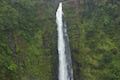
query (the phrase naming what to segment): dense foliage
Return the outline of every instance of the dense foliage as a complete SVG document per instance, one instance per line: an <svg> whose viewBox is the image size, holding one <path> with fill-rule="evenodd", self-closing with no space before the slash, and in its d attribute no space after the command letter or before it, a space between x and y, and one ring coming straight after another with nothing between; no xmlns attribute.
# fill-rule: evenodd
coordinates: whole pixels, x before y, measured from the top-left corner
<svg viewBox="0 0 120 80"><path fill-rule="evenodd" d="M55 12L57 3L59 0L22 0L0 0L0 80L57 80L57 71L58 71L57 67L58 63L57 52L57 36L55 18ZM74 76L75 80L120 80L120 35L119 37L120 31L120 1L118 0L66 0L63 4L64 13L68 28L72 56L73 64Z"/></svg>
<svg viewBox="0 0 120 80"><path fill-rule="evenodd" d="M120 35L119 37L120 31L120 2L118 1L110 2L110 0L109 0L105 2L103 1L96 5L93 3L94 5L91 4L91 6L94 6L92 10L91 11L85 8L85 10L81 13L84 15L80 16L79 14L73 14L76 11L74 7L73 10L68 10L69 9L69 5L65 7L67 7L65 11L66 13L66 17L68 21L69 29L69 33L72 52L73 58L73 63L75 80L120 80L120 58ZM79 6L82 7L84 6ZM74 17L69 17L72 16ZM73 12L71 11L75 11ZM70 12L71 14L69 14Z"/></svg>
<svg viewBox="0 0 120 80"><path fill-rule="evenodd" d="M54 22L54 17L53 17L51 12L53 8L53 7L50 2L47 3L43 0L0 0L0 80L47 80L56 78L54 76L56 72L55 66L56 60L56 46L54 42L58 42L56 40L56 30Z"/></svg>

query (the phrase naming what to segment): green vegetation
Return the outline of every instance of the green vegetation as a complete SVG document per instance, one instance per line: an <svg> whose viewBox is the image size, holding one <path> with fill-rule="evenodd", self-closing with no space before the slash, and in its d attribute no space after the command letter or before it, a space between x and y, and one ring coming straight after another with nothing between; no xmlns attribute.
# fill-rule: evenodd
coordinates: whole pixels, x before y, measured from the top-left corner
<svg viewBox="0 0 120 80"><path fill-rule="evenodd" d="M75 80L120 80L120 58L119 60L120 54L120 35L119 37L120 31L120 9L120 2L118 1L117 1L113 3L108 1L104 2L104 1L99 3L98 5L94 5L95 9L91 10L93 11L88 11L87 9L82 12L83 14L84 15L79 17L78 18L79 14L74 14L75 12L76 11L73 7L73 10L71 10L69 9L69 5L65 7L67 7L65 11L66 17L68 21L69 28L68 32L69 31L70 40L73 58L73 63ZM72 18L69 16L73 16ZM82 7L81 5L80 7ZM69 14L70 13L72 14Z"/></svg>
<svg viewBox="0 0 120 80"><path fill-rule="evenodd" d="M52 10L54 8L53 7L49 1L46 5L46 3L45 1L35 0L0 0L0 80L52 80L56 77L54 77L56 71L55 67L57 55L56 54L56 46L54 42L57 42L56 39L55 35L57 35L53 33L56 33L56 26L54 23L55 20L51 13L48 9Z"/></svg>
<svg viewBox="0 0 120 80"><path fill-rule="evenodd" d="M57 80L57 67L58 63L57 52L57 36L55 19L55 15L56 5L54 0L0 0L0 80ZM64 4L63 4L66 22L67 22L71 48L73 64L74 76L75 80L120 80L120 24L120 0L101 0L103 1L97 0L73 0L73 3L66 0Z"/></svg>

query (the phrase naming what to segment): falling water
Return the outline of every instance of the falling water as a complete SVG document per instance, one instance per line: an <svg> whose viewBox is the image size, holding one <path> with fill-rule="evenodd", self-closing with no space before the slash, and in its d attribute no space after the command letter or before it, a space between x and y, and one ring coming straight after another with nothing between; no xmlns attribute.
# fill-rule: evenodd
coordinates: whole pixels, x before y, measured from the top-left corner
<svg viewBox="0 0 120 80"><path fill-rule="evenodd" d="M59 72L58 76L59 74L58 79L61 80L73 80L73 74L71 62L71 56L69 44L69 41L67 33L67 27L64 21L63 20L63 13L62 8L62 4L60 1L59 6L56 13L56 21L58 28L57 27L58 33L58 47L59 61Z"/></svg>

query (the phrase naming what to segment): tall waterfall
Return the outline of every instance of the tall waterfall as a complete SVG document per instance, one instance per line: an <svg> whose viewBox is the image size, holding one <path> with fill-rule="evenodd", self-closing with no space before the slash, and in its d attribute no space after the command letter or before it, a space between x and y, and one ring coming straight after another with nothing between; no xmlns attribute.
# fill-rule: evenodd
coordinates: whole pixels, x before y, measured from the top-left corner
<svg viewBox="0 0 120 80"><path fill-rule="evenodd" d="M69 41L67 33L67 27L64 21L63 20L63 16L62 5L62 1L61 3L60 1L59 6L56 13L56 21L58 28L57 27L58 33L58 47L59 61L59 70L58 79L61 80L73 80L73 72L72 67L71 56L69 44Z"/></svg>

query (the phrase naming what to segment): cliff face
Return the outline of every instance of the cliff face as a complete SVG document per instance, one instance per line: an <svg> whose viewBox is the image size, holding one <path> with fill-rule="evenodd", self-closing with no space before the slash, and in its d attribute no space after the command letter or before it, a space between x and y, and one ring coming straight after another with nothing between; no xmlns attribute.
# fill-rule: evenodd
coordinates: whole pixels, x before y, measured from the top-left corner
<svg viewBox="0 0 120 80"><path fill-rule="evenodd" d="M55 20L55 15L56 9L60 0L21 0L15 1L17 0L12 0L13 2L9 0L1 0L0 3L0 79L3 80L57 80L58 75L57 70L58 70L57 35L57 28ZM70 40L70 44L72 56L74 75L75 80L119 80L120 78L119 74L120 70L119 60L120 52L120 39L119 35L120 27L119 29L120 21L120 12L119 8L120 4L119 0L101 0L103 1L97 0L63 0L63 7L65 19L67 23L69 36Z"/></svg>
<svg viewBox="0 0 120 80"><path fill-rule="evenodd" d="M115 25L118 30L118 24L113 20L119 19L116 17L120 16L118 13L119 13L118 8L120 5L118 0L114 2L113 0L105 0L101 1L97 0L72 0L65 3L64 4L64 8L65 18L67 22L69 35L70 39L71 50L72 54L73 61L74 75L75 80L100 80L119 79L119 71L118 67L119 66L117 61L120 61L120 60L114 58L119 55L119 45L117 41L114 39L118 39L119 36L115 36L115 34L119 34L120 33L115 31ZM118 74L116 74L111 72L115 72ZM117 6L115 7L113 9L113 6ZM117 66L117 67L114 66L118 65ZM114 53L115 50L115 55Z"/></svg>
<svg viewBox="0 0 120 80"><path fill-rule="evenodd" d="M13 3L13 2L6 0L1 0L0 3L0 50L0 79L3 80L56 80L57 76L57 47L57 40L56 31L55 14L54 16L55 9L52 2L51 1L37 0L21 0Z"/></svg>

